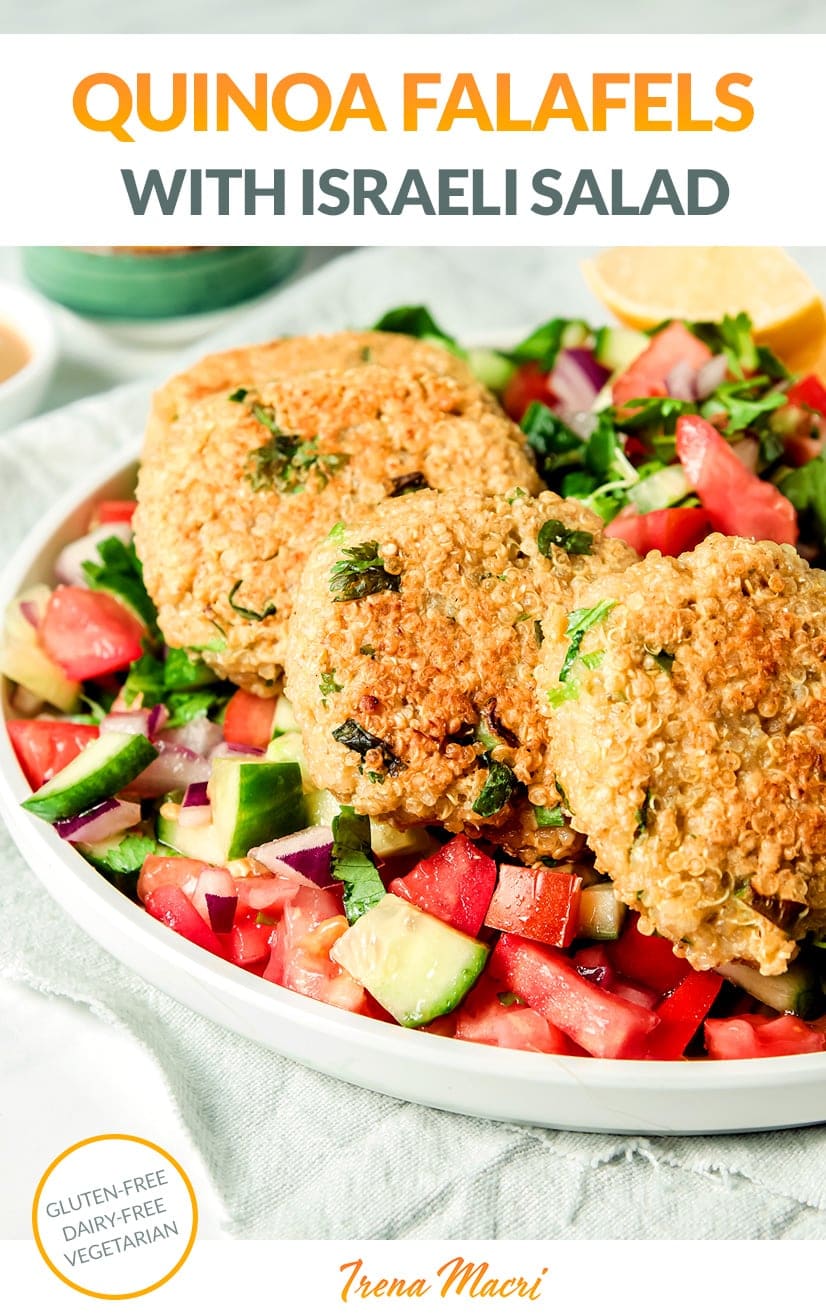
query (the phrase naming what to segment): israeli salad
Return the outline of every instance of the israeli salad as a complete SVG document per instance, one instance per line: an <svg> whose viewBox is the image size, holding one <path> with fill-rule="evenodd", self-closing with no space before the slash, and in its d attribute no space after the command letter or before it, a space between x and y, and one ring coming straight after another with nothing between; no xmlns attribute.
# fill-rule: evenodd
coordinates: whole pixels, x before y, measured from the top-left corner
<svg viewBox="0 0 826 1315"><path fill-rule="evenodd" d="M364 1016L478 1043L563 1055L655 1060L756 1058L825 1051L824 947L808 945L785 975L768 979L742 963L717 972L694 971L661 937L645 936L589 861L522 867L485 844L429 828L401 831L355 814L309 780L290 706L283 697L261 698L219 680L199 653L165 646L132 542L130 500L98 505L86 535L64 548L55 564L55 582L26 590L7 610L0 669L13 685L7 732L32 792L22 807L52 827L129 900L197 946L278 986ZM795 381L769 352L754 345L743 315L716 325L669 324L648 335L553 319L510 352L468 352L472 364L522 426L546 483L565 496L581 498L639 551L681 552L713 530L797 543L808 557L819 557L826 543L826 391L814 377ZM376 326L433 338L461 351L423 308L400 308Z"/></svg>

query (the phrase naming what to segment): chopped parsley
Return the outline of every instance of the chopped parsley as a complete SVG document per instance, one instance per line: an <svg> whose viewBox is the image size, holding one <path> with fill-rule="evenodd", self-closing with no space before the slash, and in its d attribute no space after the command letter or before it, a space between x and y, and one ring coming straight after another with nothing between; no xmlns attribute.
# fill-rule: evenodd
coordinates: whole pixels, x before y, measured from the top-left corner
<svg viewBox="0 0 826 1315"><path fill-rule="evenodd" d="M220 714L234 691L229 682L222 682L204 662L193 660L185 650L170 648L162 658L146 647L143 656L131 663L122 692L128 707L140 696L144 708L163 703L169 714L167 725L170 729L184 724L199 716L215 717Z"/></svg>
<svg viewBox="0 0 826 1315"><path fill-rule="evenodd" d="M481 817L490 817L500 812L508 804L518 785L518 779L509 765L503 762L493 761L486 753L485 760L488 766L488 774L484 785L472 806L474 812Z"/></svg>
<svg viewBox="0 0 826 1315"><path fill-rule="evenodd" d="M605 619L617 604L612 600L603 600L589 608L576 609L569 614L565 634L570 642L559 675L560 684L566 682L579 655L582 641L586 633Z"/></svg>
<svg viewBox="0 0 826 1315"><path fill-rule="evenodd" d="M235 403L242 403L246 398L248 396L249 390L243 387L240 387L230 394L228 400Z"/></svg>
<svg viewBox="0 0 826 1315"><path fill-rule="evenodd" d="M320 674L319 690L325 700L327 696L343 691L343 686L335 681L335 669Z"/></svg>
<svg viewBox="0 0 826 1315"><path fill-rule="evenodd" d="M147 592L143 581L142 568L133 544L112 536L101 541L97 546L99 561L87 561L82 564L83 575L89 587L111 594L133 611L154 635L158 635L156 610Z"/></svg>
<svg viewBox="0 0 826 1315"><path fill-rule="evenodd" d="M555 518L544 522L538 533L537 544L540 554L546 557L552 557L552 546L557 546L570 555L591 555L594 537L589 531L571 529Z"/></svg>
<svg viewBox="0 0 826 1315"><path fill-rule="evenodd" d="M154 837L138 834L128 834L123 836L117 844L113 844L101 854L95 852L94 847L83 851L84 857L119 890L131 898L136 898L136 882L144 861L150 855L159 852L159 848Z"/></svg>
<svg viewBox="0 0 826 1315"><path fill-rule="evenodd" d="M823 549L826 545L826 459L821 455L789 473L780 483L780 490L792 503L800 515L801 531L804 538Z"/></svg>
<svg viewBox="0 0 826 1315"><path fill-rule="evenodd" d="M334 474L349 462L349 455L345 453L318 451L318 436L306 439L282 431L277 421L274 409L253 401L247 404L252 415L272 435L268 441L248 454L246 477L254 491L275 490L284 493L296 493L305 489L307 477L312 475L323 487ZM249 394L244 390L244 397L233 395L233 400L244 401Z"/></svg>
<svg viewBox="0 0 826 1315"><path fill-rule="evenodd" d="M332 820L333 844L331 864L333 878L343 884L343 900L346 917L351 925L381 901L387 893L372 858L369 817L357 815L352 807L344 805Z"/></svg>
<svg viewBox="0 0 826 1315"><path fill-rule="evenodd" d="M388 310L372 327L377 331L403 334L435 343L457 356L465 358L466 354L457 341L437 324L427 307L420 305L405 305Z"/></svg>
<svg viewBox="0 0 826 1315"><path fill-rule="evenodd" d="M537 828L560 828L567 825L567 820L563 812L561 805L557 805L551 808L536 806L534 808L534 816Z"/></svg>
<svg viewBox="0 0 826 1315"><path fill-rule="evenodd" d="M228 601L233 610L245 620L260 622L277 613L277 609L274 603L270 602L264 605L264 610L260 613L235 602L235 596L244 583L240 578L234 585L228 596Z"/></svg>
<svg viewBox="0 0 826 1315"><path fill-rule="evenodd" d="M385 741L369 732L352 719L347 719L344 723L332 731L332 737L348 749L358 754L363 764L368 752L379 749L387 774L393 776L398 775L405 767L404 762L394 754L391 746Z"/></svg>
<svg viewBox="0 0 826 1315"><path fill-rule="evenodd" d="M379 553L379 544L375 541L368 541L343 550L343 556L334 566L330 575L330 589L337 601L352 601L383 591L397 592L400 587L400 576L392 574L386 570L383 559Z"/></svg>
<svg viewBox="0 0 826 1315"><path fill-rule="evenodd" d="M662 649L655 651L645 645L644 650L647 655L651 657L654 661L666 674L671 675L673 666L675 659L673 655Z"/></svg>

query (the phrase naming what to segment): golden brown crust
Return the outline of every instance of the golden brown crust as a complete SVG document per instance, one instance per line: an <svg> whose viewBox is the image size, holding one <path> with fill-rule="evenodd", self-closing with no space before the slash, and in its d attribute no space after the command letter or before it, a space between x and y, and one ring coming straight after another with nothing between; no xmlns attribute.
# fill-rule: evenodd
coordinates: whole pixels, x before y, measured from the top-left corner
<svg viewBox="0 0 826 1315"><path fill-rule="evenodd" d="M795 951L795 937L826 924L826 680L826 574L808 567L793 548L715 535L675 561L653 553L621 576L576 585L574 607L589 607L608 599L617 605L582 638L581 654L605 651L596 670L578 661L571 674L580 693L552 709L548 702L568 646L566 609L553 606L546 620L546 644L535 676L548 720L551 745L578 828L587 834L601 868L612 876L622 899L641 912L642 926L670 937L695 967L706 969L736 958L756 962L765 974L782 972Z"/></svg>
<svg viewBox="0 0 826 1315"><path fill-rule="evenodd" d="M518 485L533 493L540 484L519 430L475 388L469 389L450 377L367 364L356 369L307 372L265 383L239 402L222 392L190 405L161 442L156 435L147 445L138 482L135 534L149 592L158 607L161 630L170 645L207 649L204 655L219 674L261 694L270 691L280 678L285 638L295 588L308 552L335 522L388 496L396 480L418 472L432 488L472 487L499 492ZM262 406L283 434L305 445L296 463L275 476L257 456L274 438L250 407Z"/></svg>
<svg viewBox="0 0 826 1315"><path fill-rule="evenodd" d="M601 536L601 521L581 505L545 493L537 497L485 497L476 494L419 492L378 506L314 549L302 578L288 644L287 691L302 730L311 778L359 810L400 824L438 823L452 830L491 837L529 861L544 853L560 857L580 851L582 840L569 827L536 829L532 805L553 806L558 800L554 770L547 760L545 722L538 712L531 675L538 656L537 623L553 598L567 599L573 578L620 567L636 557L624 543ZM334 570L350 550L363 543L377 543L379 555L399 587L349 601L336 598ZM510 767L524 788L512 803L487 821L473 809L489 773L478 731L483 722L502 741L489 757ZM547 558L537 550L538 530L550 518L593 535L592 552L572 555L555 546ZM364 758L335 739L332 732L350 719L383 742L402 766L390 772L386 751L371 748Z"/></svg>

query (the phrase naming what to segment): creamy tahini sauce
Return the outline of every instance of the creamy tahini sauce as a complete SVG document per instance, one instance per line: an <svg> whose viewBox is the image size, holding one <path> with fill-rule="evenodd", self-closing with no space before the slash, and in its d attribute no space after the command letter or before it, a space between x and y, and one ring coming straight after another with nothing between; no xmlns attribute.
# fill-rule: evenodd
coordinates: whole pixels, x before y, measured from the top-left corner
<svg viewBox="0 0 826 1315"><path fill-rule="evenodd" d="M11 327L0 322L0 383L10 378L24 367L29 361L31 354L30 348L23 338Z"/></svg>

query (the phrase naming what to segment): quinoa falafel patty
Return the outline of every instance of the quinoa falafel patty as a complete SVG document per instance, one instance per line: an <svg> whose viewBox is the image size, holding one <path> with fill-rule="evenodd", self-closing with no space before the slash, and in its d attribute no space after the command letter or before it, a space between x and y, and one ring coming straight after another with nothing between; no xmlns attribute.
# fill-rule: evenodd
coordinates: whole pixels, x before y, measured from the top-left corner
<svg viewBox="0 0 826 1315"><path fill-rule="evenodd" d="M272 691L281 674L286 631L296 585L308 552L336 521L411 487L507 489L517 485L534 492L540 484L517 427L500 412L487 409L476 393L447 376L365 365L357 369L309 372L203 399L191 405L169 429L165 442L149 444L138 479L135 539L149 593L158 608L160 628L169 645L199 650L218 673L262 695Z"/></svg>
<svg viewBox="0 0 826 1315"><path fill-rule="evenodd" d="M545 492L538 497L419 492L382 504L337 528L311 554L301 581L286 655L287 693L302 732L310 777L361 812L405 826L430 822L474 836L487 835L530 862L543 853L560 857L578 852L583 844L560 815L538 826L534 805L553 810L560 802L546 748L548 728L537 706L532 677L542 636L539 622L552 599L567 600L573 580L620 568L637 558L627 544L601 536L602 522L582 505Z"/></svg>
<svg viewBox="0 0 826 1315"><path fill-rule="evenodd" d="M437 344L402 334L376 331L352 331L280 339L208 355L180 374L167 381L154 395L147 430L147 445L165 441L168 429L191 405L211 395L226 394L240 387L251 388L283 375L293 375L320 370L348 370L371 364L447 375L475 393L493 410L499 411L497 400L475 377L463 359Z"/></svg>
<svg viewBox="0 0 826 1315"><path fill-rule="evenodd" d="M575 583L573 609L555 606L546 617L546 640L537 672L538 691L548 719L551 748L577 829L587 834L600 868L612 876L620 898L641 914L641 930L665 935L697 969L710 969L737 959L756 964L765 975L783 973L802 934L826 927L826 573L810 568L791 547L714 535L676 560L654 553L619 576Z"/></svg>

